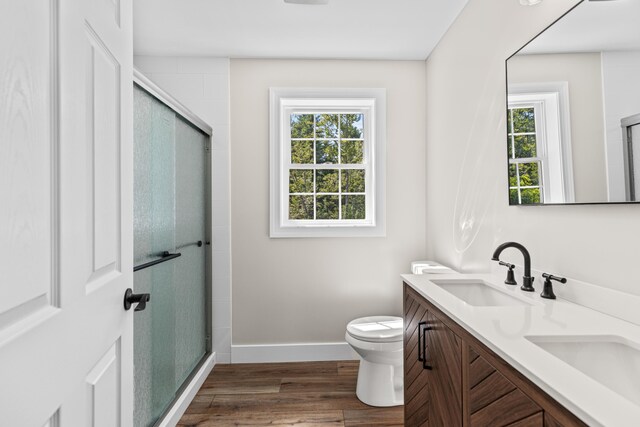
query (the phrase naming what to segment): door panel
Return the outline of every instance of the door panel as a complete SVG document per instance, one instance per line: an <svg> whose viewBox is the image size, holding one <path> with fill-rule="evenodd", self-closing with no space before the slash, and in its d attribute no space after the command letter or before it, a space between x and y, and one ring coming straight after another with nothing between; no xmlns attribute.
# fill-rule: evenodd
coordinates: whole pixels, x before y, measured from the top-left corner
<svg viewBox="0 0 640 427"><path fill-rule="evenodd" d="M0 410L3 425L28 426L72 426L103 425L128 427L132 426L132 312L123 311L124 290L132 285L132 178L131 91L132 57L131 2L114 3L108 0L27 0L5 3L0 18L0 144L4 151L0 159L0 197L7 202L0 205L0 278ZM113 19L116 5L119 23Z"/></svg>
<svg viewBox="0 0 640 427"><path fill-rule="evenodd" d="M120 342L116 342L98 362L87 376L86 381L90 389L89 395L91 400L89 415L86 426L99 427L117 426L121 415L119 402L117 398L119 394L118 386L120 362Z"/></svg>
<svg viewBox="0 0 640 427"><path fill-rule="evenodd" d="M56 160L54 154L59 141L52 129L56 113L50 106L58 101L52 83L54 64L51 57L57 46L51 42L56 29L51 17L56 13L55 5L34 0L17 2L4 2L0 16L0 75L0 144L2 151L0 158L0 242L0 275L3 284L0 288L0 342L12 335L12 326L19 322L30 321L56 302L55 260L50 249L55 243L55 234L52 226L57 195L52 192L51 178L56 172ZM30 31L24 32L25 22L29 22ZM18 42L12 35L22 34Z"/></svg>
<svg viewBox="0 0 640 427"><path fill-rule="evenodd" d="M119 71L119 63L91 28L86 28L87 36L91 51L87 58L93 87L89 89L87 103L87 128L91 145L93 170L91 194L93 214L92 218L94 239L93 246L93 274L105 274L119 269L119 252L117 246L117 239L120 234L118 217L120 193L118 178L120 166L119 158L120 146L120 125L117 119L120 104L118 87L120 86Z"/></svg>

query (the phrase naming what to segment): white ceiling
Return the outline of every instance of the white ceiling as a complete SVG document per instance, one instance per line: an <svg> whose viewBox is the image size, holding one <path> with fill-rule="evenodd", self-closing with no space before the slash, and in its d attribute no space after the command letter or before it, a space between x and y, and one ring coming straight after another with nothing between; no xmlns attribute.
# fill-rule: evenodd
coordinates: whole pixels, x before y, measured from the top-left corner
<svg viewBox="0 0 640 427"><path fill-rule="evenodd" d="M617 0L615 1L584 1L528 45L521 53L528 53L595 52L617 50L640 50L640 0Z"/></svg>
<svg viewBox="0 0 640 427"><path fill-rule="evenodd" d="M425 59L436 45L468 0L329 0L328 5L308 5L288 4L281 0L134 0L134 50L136 55L220 56L227 57L276 58Z"/></svg>

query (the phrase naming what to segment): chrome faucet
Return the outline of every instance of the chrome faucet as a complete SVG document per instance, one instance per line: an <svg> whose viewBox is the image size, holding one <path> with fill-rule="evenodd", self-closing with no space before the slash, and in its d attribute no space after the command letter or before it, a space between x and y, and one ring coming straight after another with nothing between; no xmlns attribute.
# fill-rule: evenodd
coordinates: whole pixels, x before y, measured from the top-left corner
<svg viewBox="0 0 640 427"><path fill-rule="evenodd" d="M500 261L499 258L500 255L504 249L512 247L518 249L523 254L524 260L524 270L523 283L521 287L523 291L531 292L535 291L532 285L535 278L531 276L531 260L530 255L528 251L522 244L515 242L505 242L497 247L494 252L492 258L493 261Z"/></svg>

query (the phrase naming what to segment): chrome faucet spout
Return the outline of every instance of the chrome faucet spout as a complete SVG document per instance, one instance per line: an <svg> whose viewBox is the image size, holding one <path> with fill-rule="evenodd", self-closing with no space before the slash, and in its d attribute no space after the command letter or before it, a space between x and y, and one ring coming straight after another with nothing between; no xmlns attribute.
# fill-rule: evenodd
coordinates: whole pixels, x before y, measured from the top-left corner
<svg viewBox="0 0 640 427"><path fill-rule="evenodd" d="M524 259L524 267L523 284L521 287L521 289L528 292L532 292L535 290L532 285L534 279L531 275L531 259L530 255L528 251L522 244L515 242L505 242L497 247L493 253L492 260L499 261L499 257L503 250L507 248L515 248L519 250L522 254Z"/></svg>

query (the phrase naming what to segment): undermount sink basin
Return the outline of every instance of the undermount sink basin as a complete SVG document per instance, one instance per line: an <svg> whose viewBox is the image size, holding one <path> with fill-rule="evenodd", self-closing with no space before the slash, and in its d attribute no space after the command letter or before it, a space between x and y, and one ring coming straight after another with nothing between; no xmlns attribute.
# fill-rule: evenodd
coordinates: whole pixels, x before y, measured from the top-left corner
<svg viewBox="0 0 640 427"><path fill-rule="evenodd" d="M454 280L450 279L444 280L430 280L432 282L451 294L473 306L528 306L533 303L520 299L498 290L490 286L482 280Z"/></svg>
<svg viewBox="0 0 640 427"><path fill-rule="evenodd" d="M640 345L618 336L530 336L524 337L529 341L618 394L635 404L640 406Z"/></svg>

